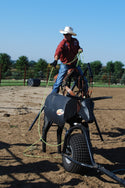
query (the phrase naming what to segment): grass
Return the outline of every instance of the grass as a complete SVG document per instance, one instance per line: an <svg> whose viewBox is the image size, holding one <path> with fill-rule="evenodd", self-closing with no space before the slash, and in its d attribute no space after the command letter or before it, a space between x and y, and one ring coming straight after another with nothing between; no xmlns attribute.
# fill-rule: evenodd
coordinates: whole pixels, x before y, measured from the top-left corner
<svg viewBox="0 0 125 188"><path fill-rule="evenodd" d="M93 87L105 87L118 88L125 88L125 85L115 84L110 84L110 85L106 83L95 83L94 82Z"/></svg>
<svg viewBox="0 0 125 188"><path fill-rule="evenodd" d="M0 86L24 86L24 81L22 80L2 80L0 84ZM41 81L40 86L45 87L47 83L45 82L47 81ZM51 86L55 83L53 82L51 82L50 81L49 86ZM25 83L25 86L27 86L27 80Z"/></svg>
<svg viewBox="0 0 125 188"><path fill-rule="evenodd" d="M24 84L23 80L1 80L0 86L24 86ZM93 84L93 87L108 87L121 88L125 88L125 85L121 85L113 84L110 85L106 83L97 82ZM45 82L47 81L41 81L40 86L45 87L47 83ZM53 86L54 82L52 81L50 81L48 86ZM27 80L25 83L25 86L27 86Z"/></svg>

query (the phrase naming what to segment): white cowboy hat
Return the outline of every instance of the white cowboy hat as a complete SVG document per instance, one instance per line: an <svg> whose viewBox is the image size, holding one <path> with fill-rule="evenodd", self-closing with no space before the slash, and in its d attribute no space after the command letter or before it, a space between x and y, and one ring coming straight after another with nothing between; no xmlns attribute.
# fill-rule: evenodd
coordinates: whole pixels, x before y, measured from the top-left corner
<svg viewBox="0 0 125 188"><path fill-rule="evenodd" d="M60 30L60 33L65 34L70 34L76 36L76 33L73 32L73 28L71 27L66 26L64 30Z"/></svg>

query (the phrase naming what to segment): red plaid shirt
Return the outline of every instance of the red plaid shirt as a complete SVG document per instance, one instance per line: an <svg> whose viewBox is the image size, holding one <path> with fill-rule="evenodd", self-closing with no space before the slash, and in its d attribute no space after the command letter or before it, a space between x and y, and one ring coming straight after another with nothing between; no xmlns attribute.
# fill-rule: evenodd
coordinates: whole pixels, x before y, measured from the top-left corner
<svg viewBox="0 0 125 188"><path fill-rule="evenodd" d="M57 47L54 57L57 56L58 56L61 62L65 64L71 62L74 58L78 52L78 49L80 49L79 43L77 39L75 38L71 38L71 41L68 41L65 39L62 40ZM75 60L74 64L76 62Z"/></svg>

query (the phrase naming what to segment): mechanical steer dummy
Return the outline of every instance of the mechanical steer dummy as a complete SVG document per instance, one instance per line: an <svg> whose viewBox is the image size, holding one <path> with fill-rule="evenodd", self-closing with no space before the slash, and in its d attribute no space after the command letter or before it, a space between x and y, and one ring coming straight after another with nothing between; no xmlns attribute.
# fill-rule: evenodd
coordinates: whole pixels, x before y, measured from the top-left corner
<svg viewBox="0 0 125 188"><path fill-rule="evenodd" d="M75 115L76 115L77 111L77 101L76 99L72 99L72 98L60 95L56 93L53 93L47 96L49 97L46 98L45 105L45 110L44 108L45 115L49 121L54 121L52 122L58 124L58 126L64 126L65 122L71 118Z"/></svg>
<svg viewBox="0 0 125 188"><path fill-rule="evenodd" d="M60 144L61 140L62 131L65 123L66 122L77 114L77 109L78 101L69 97L63 96L59 94L55 93L50 93L52 94L48 95L45 101L44 116L44 123L42 131L42 139L44 140L43 145L43 152L46 152L46 143L45 145L47 133L49 129L52 125L54 123L58 125L57 134L57 143ZM58 149L59 154L61 151L61 147L59 144Z"/></svg>

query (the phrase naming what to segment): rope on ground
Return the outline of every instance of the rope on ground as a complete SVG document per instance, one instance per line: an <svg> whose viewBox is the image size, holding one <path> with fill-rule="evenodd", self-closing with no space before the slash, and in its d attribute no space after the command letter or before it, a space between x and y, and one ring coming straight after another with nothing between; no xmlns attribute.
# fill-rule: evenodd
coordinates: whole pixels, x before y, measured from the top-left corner
<svg viewBox="0 0 125 188"><path fill-rule="evenodd" d="M38 140L35 142L25 150L24 149L23 155L28 157L39 158L51 158L47 156L43 157L43 156L30 155L25 153L29 151L31 150L34 150L33 146L34 146L40 141L44 142L45 144L51 147L57 147L63 144L65 142L63 141L59 144L50 144L45 141L44 140L41 135L40 130L40 124L41 114L40 112L38 119L38 128L39 140ZM52 66L51 71L49 75L48 81L46 85L45 93L41 103L41 108L43 107L45 100L46 94L50 79L51 79L51 77L54 67L53 68ZM80 53L78 53L71 62L70 62L66 64L70 64L77 60L77 64L76 67L79 65L80 61ZM59 157L53 157L56 158L61 158Z"/></svg>
<svg viewBox="0 0 125 188"><path fill-rule="evenodd" d="M25 153L31 150L32 150L36 149L32 146L34 146L40 141L44 142L45 144L50 146L53 147L51 146L55 147L56 145L56 147L63 144L63 142L59 144L53 145L48 143L44 141L41 135L40 130L40 123L41 113L39 114L38 123L38 133L40 138L26 149L24 150L23 155L27 157L40 158L51 158L48 156L41 156L28 154ZM50 71L48 82L47 82L44 96L42 100L41 107L42 109L43 103L44 105L47 90L49 83L53 70L54 67L52 67L51 69L51 73ZM53 158L61 158L61 155L60 157L56 156Z"/></svg>

